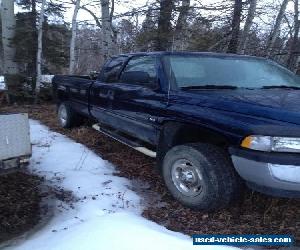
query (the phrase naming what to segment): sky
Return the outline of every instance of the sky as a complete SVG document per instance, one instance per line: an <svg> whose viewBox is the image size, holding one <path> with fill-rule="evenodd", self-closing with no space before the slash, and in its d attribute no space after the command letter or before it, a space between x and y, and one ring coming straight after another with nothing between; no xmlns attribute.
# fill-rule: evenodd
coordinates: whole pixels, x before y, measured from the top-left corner
<svg viewBox="0 0 300 250"><path fill-rule="evenodd" d="M149 2L153 2L150 0L123 0L115 2L122 2L120 3L116 3L115 6L115 15L116 15L130 11L134 8L139 8L143 6ZM84 10L81 9L78 14L78 20L82 21L87 20L93 20L93 19L89 13ZM66 21L71 22L72 18L73 12L74 7L72 6L67 12L65 18L66 16ZM87 6L88 8L96 13L100 14L96 16L101 16L101 10L100 5L98 8L92 7ZM90 2L92 2L88 0L83 0L81 4L86 4ZM99 2L101 1L96 1Z"/></svg>
<svg viewBox="0 0 300 250"><path fill-rule="evenodd" d="M130 11L134 8L138 9L147 4L150 4L154 2L154 0L114 0L116 1L115 8L115 15L121 14ZM78 20L82 21L87 20L91 20L93 19L88 12L84 11L85 10L80 10L78 14ZM71 22L73 13L74 6L70 6L70 8L66 13L66 21ZM202 0L203 4L212 4L220 1L208 0ZM99 13L98 17L99 16L101 16L101 11L100 7L96 8L90 8L88 9L94 10L95 13ZM82 4L87 4L92 1L88 0L82 0ZM192 5L194 1L192 0L191 3Z"/></svg>
<svg viewBox="0 0 300 250"><path fill-rule="evenodd" d="M148 5L154 2L156 0L115 0L115 16L133 10L133 8L139 9L143 6ZM272 13L267 13L258 17L256 17L254 21L256 25L260 25L258 30L262 31L269 31L272 27L277 14L275 11ZM81 5L84 5L95 13L98 17L102 17L101 16L100 0L93 0L95 1L87 0L81 0ZM77 19L79 22L88 21L93 25L95 24L92 16L86 11L81 9L79 11ZM74 8L74 4L67 4L69 1L64 1L67 8L64 17L64 21L71 23ZM268 3L272 6L279 5L283 0L259 0L258 3L258 9L266 3ZM229 0L201 0L203 5L210 5L216 3L233 2ZM287 10L293 12L293 4L290 0ZM140 15L138 20L139 24L143 21L144 17ZM191 5L195 5L196 0L191 0ZM21 11L20 8L16 7L15 12ZM218 15L215 10L212 15ZM62 2L62 0L53 0L56 1Z"/></svg>
<svg viewBox="0 0 300 250"><path fill-rule="evenodd" d="M150 4L154 2L154 0L115 0L116 4L115 5L115 15L116 15L130 11L134 8L138 9L147 4ZM276 17L276 12L272 13L266 13L253 21L260 25L261 30L270 30ZM89 20L94 24L93 19L89 13L81 9L78 14L78 21L82 21ZM283 0L259 0L258 3L258 9L266 3L268 3L274 6L279 5ZM229 0L201 0L203 5L210 5L216 3L229 2ZM66 13L65 17L65 21L71 22L72 18L73 10L74 6L68 6L70 7ZM99 4L100 0L96 0L98 7L91 7L89 8L100 15L97 16L101 16L101 10ZM291 0L287 8L288 12L293 10L293 4ZM91 2L91 0L81 0L83 4L87 4ZM139 23L143 22L144 17L140 15L139 19ZM195 5L197 0L191 0L191 5ZM217 15L214 11L212 14Z"/></svg>

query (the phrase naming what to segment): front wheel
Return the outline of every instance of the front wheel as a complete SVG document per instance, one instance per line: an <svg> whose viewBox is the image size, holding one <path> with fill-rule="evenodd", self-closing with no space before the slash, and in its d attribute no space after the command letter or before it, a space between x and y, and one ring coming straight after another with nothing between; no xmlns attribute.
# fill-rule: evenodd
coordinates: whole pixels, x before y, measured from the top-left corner
<svg viewBox="0 0 300 250"><path fill-rule="evenodd" d="M167 152L163 161L163 177L167 187L175 199L176 199L186 206L200 210L211 211L225 207L239 196L241 189L241 182L240 178L235 171L228 155L224 150L215 146L208 144L196 143L176 146Z"/></svg>

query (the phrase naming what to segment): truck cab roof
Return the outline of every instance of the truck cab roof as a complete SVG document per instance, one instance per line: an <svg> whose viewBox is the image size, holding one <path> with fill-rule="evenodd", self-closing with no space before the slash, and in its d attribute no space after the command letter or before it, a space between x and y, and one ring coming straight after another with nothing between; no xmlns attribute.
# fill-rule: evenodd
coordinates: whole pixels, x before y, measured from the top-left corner
<svg viewBox="0 0 300 250"><path fill-rule="evenodd" d="M232 57L248 59L252 59L267 60L266 58L253 56L248 55L244 55L227 53L206 52L197 52L189 51L191 52L183 51L157 51L153 52L139 52L120 54L112 57L125 56L129 56L127 57L136 56L155 55L161 56L166 55L176 55L187 56L194 55L203 56L208 57L206 56L213 57L228 57L232 58Z"/></svg>

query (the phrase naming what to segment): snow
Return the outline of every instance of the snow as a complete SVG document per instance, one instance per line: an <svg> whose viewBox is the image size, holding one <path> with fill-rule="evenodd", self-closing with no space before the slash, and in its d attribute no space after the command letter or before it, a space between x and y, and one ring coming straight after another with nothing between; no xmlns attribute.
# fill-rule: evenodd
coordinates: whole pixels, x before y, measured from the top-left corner
<svg viewBox="0 0 300 250"><path fill-rule="evenodd" d="M42 75L41 78L41 82L51 84L52 82L52 78L53 80L54 75Z"/></svg>
<svg viewBox="0 0 300 250"><path fill-rule="evenodd" d="M1 76L0 74L0 90L6 90L6 84L4 80L4 76Z"/></svg>
<svg viewBox="0 0 300 250"><path fill-rule="evenodd" d="M24 240L16 242L10 249L30 250L35 249L44 250L71 250L116 249L120 250L161 249L166 250L195 249L189 236L174 232L146 219L141 216L142 208L140 204L140 197L130 189L131 184L127 179L112 175L117 172L113 165L101 158L84 146L71 140L60 134L53 132L36 121L30 121L31 131L31 138L33 145L33 156L29 167L31 171L45 177L50 185L72 191L77 198L72 207L64 202L57 200L53 217L48 223ZM232 247L218 246L197 246L197 249L237 249Z"/></svg>

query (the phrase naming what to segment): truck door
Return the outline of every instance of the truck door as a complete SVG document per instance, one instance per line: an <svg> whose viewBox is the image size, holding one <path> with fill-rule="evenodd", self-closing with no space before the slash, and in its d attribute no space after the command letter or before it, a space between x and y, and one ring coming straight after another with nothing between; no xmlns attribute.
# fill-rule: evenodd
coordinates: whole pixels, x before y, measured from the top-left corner
<svg viewBox="0 0 300 250"><path fill-rule="evenodd" d="M167 94L162 91L160 87L158 73L158 61L156 56L147 55L145 56L135 56L130 59L120 74L119 80L111 85L109 89L113 93L112 104L110 108L111 121L111 126L120 130L128 134L155 145L158 139L160 125L159 123L167 105Z"/></svg>
<svg viewBox="0 0 300 250"><path fill-rule="evenodd" d="M68 87L69 91L69 99L72 103L72 108L77 112L84 115L88 115L88 104L87 106L88 100L88 93L89 89L93 82L92 80L88 79L88 77L85 78L81 77L71 77L73 78L68 79L68 81L72 80Z"/></svg>
<svg viewBox="0 0 300 250"><path fill-rule="evenodd" d="M119 56L111 59L109 62L105 64L99 77L94 83L91 88L90 92L90 96L89 107L91 115L96 118L100 122L107 123L108 116L107 113L108 110L111 110L112 106L112 101L114 97L114 92L112 92L112 84L118 81L119 74L124 64L128 57L126 56Z"/></svg>

